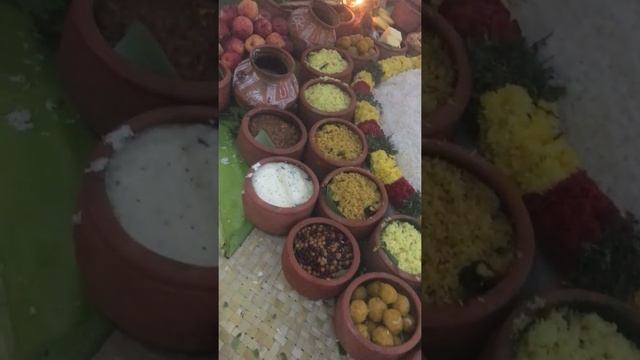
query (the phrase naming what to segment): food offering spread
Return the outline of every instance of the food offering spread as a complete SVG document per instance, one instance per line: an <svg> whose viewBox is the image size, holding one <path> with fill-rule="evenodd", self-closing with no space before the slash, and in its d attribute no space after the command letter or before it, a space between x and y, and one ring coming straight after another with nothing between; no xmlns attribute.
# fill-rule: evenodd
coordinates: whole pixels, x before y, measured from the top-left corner
<svg viewBox="0 0 640 360"><path fill-rule="evenodd" d="M338 4L322 1L299 2L242 0L221 5L220 68L229 70L228 98L220 118L220 248L221 280L231 297L221 296L220 353L225 357L289 358L366 358L399 359L419 350L421 293L416 290L421 280L421 205L420 196L421 54L402 51L382 58L379 43L406 50L408 41L421 32L419 23L405 24L410 13L400 9L396 20L391 15L400 2L385 4L368 0ZM372 295L359 300L383 304L385 309L373 307L381 315L370 321L366 336L354 338L346 327L365 326L365 322L337 321L336 300L355 281L369 274L381 274L370 283L383 284L383 297ZM250 314L257 299L272 311ZM285 41L275 44L266 39L274 31ZM364 246L376 238L380 246ZM387 27L379 28L384 15ZM305 321L293 321L292 313ZM380 237L372 235L380 228ZM376 261L386 261L381 268Z"/></svg>

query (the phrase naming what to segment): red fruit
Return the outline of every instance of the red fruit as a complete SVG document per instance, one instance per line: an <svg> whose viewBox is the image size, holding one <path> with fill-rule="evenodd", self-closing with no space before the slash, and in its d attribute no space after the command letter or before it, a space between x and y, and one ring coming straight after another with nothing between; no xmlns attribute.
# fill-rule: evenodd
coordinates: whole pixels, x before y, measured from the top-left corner
<svg viewBox="0 0 640 360"><path fill-rule="evenodd" d="M237 8L239 16L243 16L247 17L252 20L256 19L259 13L258 5L255 1L251 0L243 0L238 4Z"/></svg>
<svg viewBox="0 0 640 360"><path fill-rule="evenodd" d="M276 17L272 19L272 25L273 31L274 31L284 36L288 34L288 24L287 20L281 17Z"/></svg>
<svg viewBox="0 0 640 360"><path fill-rule="evenodd" d="M272 19L272 15L267 10L261 9L259 10L259 14L256 20L262 18L271 21Z"/></svg>
<svg viewBox="0 0 640 360"><path fill-rule="evenodd" d="M220 62L227 66L227 69L228 67L232 73L234 70L240 62L242 57L238 54L234 52L225 52L222 56L220 60Z"/></svg>
<svg viewBox="0 0 640 360"><path fill-rule="evenodd" d="M237 17L237 10L235 6L231 5L226 5L220 9L219 16L219 21L228 25L231 24L232 20L236 17Z"/></svg>
<svg viewBox="0 0 640 360"><path fill-rule="evenodd" d="M250 53L254 48L265 44L265 41L260 35L254 34L249 37L246 40L244 45L246 50Z"/></svg>
<svg viewBox="0 0 640 360"><path fill-rule="evenodd" d="M273 32L267 36L265 40L266 40L266 44L271 45L278 46L276 47L284 48L286 44L284 39L283 38L280 34L276 32Z"/></svg>
<svg viewBox="0 0 640 360"><path fill-rule="evenodd" d="M261 17L254 22L254 33L261 36L261 37L265 38L270 34L272 33L272 25L270 21Z"/></svg>
<svg viewBox="0 0 640 360"><path fill-rule="evenodd" d="M241 56L243 55L245 50L244 43L243 41L235 37L230 37L224 44L224 48L225 52L234 52L240 55Z"/></svg>
<svg viewBox="0 0 640 360"><path fill-rule="evenodd" d="M230 35L230 31L228 27L225 23L221 22L219 22L219 40L221 41L225 39L226 37Z"/></svg>
<svg viewBox="0 0 640 360"><path fill-rule="evenodd" d="M251 20L247 17L243 16L238 16L233 20L232 25L232 34L242 40L247 39L253 32L253 24Z"/></svg>

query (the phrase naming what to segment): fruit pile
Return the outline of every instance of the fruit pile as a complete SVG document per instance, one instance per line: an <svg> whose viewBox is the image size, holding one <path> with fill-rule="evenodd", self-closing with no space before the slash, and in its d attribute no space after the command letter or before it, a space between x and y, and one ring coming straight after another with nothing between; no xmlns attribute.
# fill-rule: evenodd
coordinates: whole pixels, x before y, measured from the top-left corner
<svg viewBox="0 0 640 360"><path fill-rule="evenodd" d="M287 19L280 17L273 17L268 11L260 10L258 4L252 0L243 0L237 5L227 5L221 8L219 14L219 60L232 71L253 48L264 44L276 46L292 52L292 43L288 37L288 24Z"/></svg>

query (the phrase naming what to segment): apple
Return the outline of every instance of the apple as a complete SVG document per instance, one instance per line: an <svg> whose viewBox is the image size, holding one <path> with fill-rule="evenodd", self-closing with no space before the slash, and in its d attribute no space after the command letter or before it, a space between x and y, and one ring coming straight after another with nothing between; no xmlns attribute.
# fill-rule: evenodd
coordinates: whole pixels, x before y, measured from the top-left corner
<svg viewBox="0 0 640 360"><path fill-rule="evenodd" d="M258 5L255 1L251 0L243 0L238 4L237 8L239 16L244 16L249 18L249 19L253 20L258 16L259 12Z"/></svg>
<svg viewBox="0 0 640 360"><path fill-rule="evenodd" d="M270 34L265 38L266 44L271 45L278 46L276 47L284 48L286 44L285 43L285 39L284 41L283 36L276 32L273 32Z"/></svg>
<svg viewBox="0 0 640 360"><path fill-rule="evenodd" d="M229 25L236 16L237 18L237 9L235 6L231 5L226 5L221 8L219 12L219 21L222 23Z"/></svg>
<svg viewBox="0 0 640 360"><path fill-rule="evenodd" d="M223 40L228 36L230 35L230 31L228 26L224 23L223 22L219 22L219 31L218 29L219 35L219 40Z"/></svg>
<svg viewBox="0 0 640 360"><path fill-rule="evenodd" d="M294 52L293 51L293 42L287 36L283 36L283 37L285 44L283 49L290 53Z"/></svg>
<svg viewBox="0 0 640 360"><path fill-rule="evenodd" d="M243 55L245 50L244 43L243 41L236 37L230 37L224 44L224 51L227 52L234 52L242 56Z"/></svg>
<svg viewBox="0 0 640 360"><path fill-rule="evenodd" d="M233 20L232 25L232 33L237 37L242 40L247 39L253 32L253 23L248 17L242 16L238 16Z"/></svg>
<svg viewBox="0 0 640 360"><path fill-rule="evenodd" d="M262 9L260 9L259 12L259 14L256 20L262 18L270 21L272 20L272 16L271 13L266 10Z"/></svg>
<svg viewBox="0 0 640 360"><path fill-rule="evenodd" d="M227 66L228 70L229 68L231 72L233 72L241 60L241 56L238 54L234 52L225 52L222 56L220 60L220 62Z"/></svg>
<svg viewBox="0 0 640 360"><path fill-rule="evenodd" d="M272 19L272 26L273 30L283 36L288 34L288 24L287 20L281 17L276 17Z"/></svg>
<svg viewBox="0 0 640 360"><path fill-rule="evenodd" d="M272 33L272 25L270 21L266 19L262 18L258 19L254 22L254 33L259 35L264 38L270 34Z"/></svg>
<svg viewBox="0 0 640 360"><path fill-rule="evenodd" d="M265 39L259 35L255 34L254 34L245 40L245 49L249 52L254 49L254 48L265 44Z"/></svg>

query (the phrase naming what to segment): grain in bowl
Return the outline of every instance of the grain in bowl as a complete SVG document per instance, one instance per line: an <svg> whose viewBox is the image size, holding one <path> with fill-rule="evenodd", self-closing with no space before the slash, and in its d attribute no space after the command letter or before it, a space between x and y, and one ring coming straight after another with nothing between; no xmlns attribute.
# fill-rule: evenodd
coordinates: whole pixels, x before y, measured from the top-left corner
<svg viewBox="0 0 640 360"><path fill-rule="evenodd" d="M261 165L259 162L252 167L255 171L251 177L251 183L257 196L263 201L273 206L284 208L292 208L305 203L313 196L313 184L307 173L303 170L296 166L285 162L274 162Z"/></svg>
<svg viewBox="0 0 640 360"><path fill-rule="evenodd" d="M375 182L356 172L342 172L333 177L327 186L327 194L329 198L335 205L340 215L347 219L354 220L365 220L375 213L382 204L381 195Z"/></svg>
<svg viewBox="0 0 640 360"><path fill-rule="evenodd" d="M328 123L319 128L312 140L316 143L321 152L330 160L349 161L356 159L362 154L363 149L363 145L358 135L346 126L342 124Z"/></svg>
<svg viewBox="0 0 640 360"><path fill-rule="evenodd" d="M328 75L338 74L347 69L348 65L347 61L342 56L339 52L334 49L327 49L326 48L311 52L307 55L306 64L313 69Z"/></svg>
<svg viewBox="0 0 640 360"><path fill-rule="evenodd" d="M307 88L304 93L305 100L309 103L309 105L318 110L325 112L337 112L345 110L350 106L350 98L346 92L336 85L331 83L324 83L317 83Z"/></svg>

